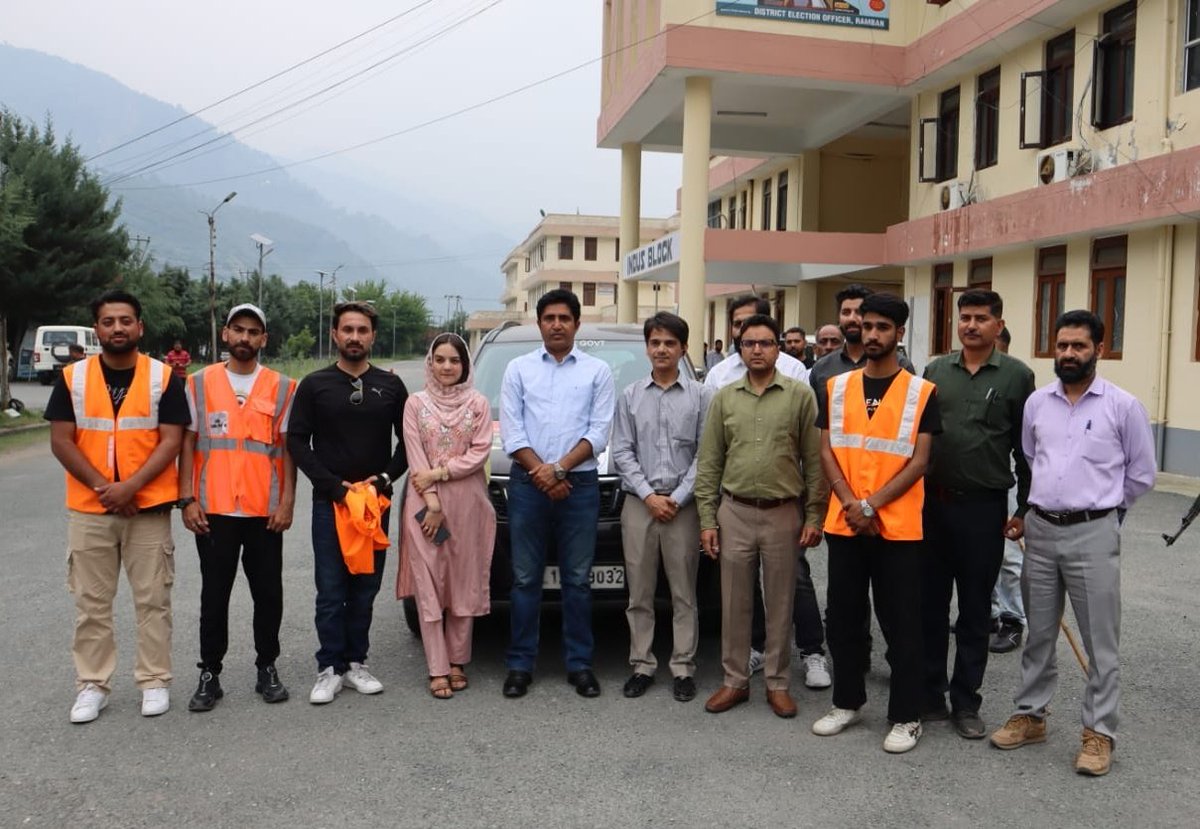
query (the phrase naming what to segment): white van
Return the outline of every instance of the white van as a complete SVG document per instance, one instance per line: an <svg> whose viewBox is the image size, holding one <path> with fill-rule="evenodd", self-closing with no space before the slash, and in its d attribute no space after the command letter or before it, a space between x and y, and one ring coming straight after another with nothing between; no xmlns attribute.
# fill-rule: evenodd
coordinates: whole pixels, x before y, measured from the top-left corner
<svg viewBox="0 0 1200 829"><path fill-rule="evenodd" d="M98 354L101 350L97 336L92 328L81 326L57 325L44 325L36 330L33 347L33 367L40 384L50 385L65 365L69 363L69 346L74 345L82 345L87 356Z"/></svg>

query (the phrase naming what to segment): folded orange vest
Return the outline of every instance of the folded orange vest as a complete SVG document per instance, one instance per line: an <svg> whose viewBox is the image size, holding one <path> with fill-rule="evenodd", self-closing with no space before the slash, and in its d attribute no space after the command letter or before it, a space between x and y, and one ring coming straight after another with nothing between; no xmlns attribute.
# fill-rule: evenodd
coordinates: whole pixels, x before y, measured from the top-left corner
<svg viewBox="0 0 1200 829"><path fill-rule="evenodd" d="M388 497L378 494L373 484L356 483L348 491L342 502L333 504L335 522L339 543L348 571L352 574L372 574L374 570L374 551L388 548L389 540L382 528L382 515L390 503Z"/></svg>

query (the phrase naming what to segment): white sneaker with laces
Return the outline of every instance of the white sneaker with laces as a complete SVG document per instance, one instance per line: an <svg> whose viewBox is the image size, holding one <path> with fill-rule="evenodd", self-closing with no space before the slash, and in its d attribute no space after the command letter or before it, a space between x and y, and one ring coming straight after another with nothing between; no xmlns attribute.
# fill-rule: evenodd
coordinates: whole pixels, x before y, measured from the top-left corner
<svg viewBox="0 0 1200 829"><path fill-rule="evenodd" d="M79 692L70 712L70 722L81 724L97 720L101 710L106 707L108 700L108 695L93 683L88 682Z"/></svg>
<svg viewBox="0 0 1200 829"><path fill-rule="evenodd" d="M858 709L843 709L834 707L824 716L816 721L811 728L812 732L819 736L832 736L840 733L846 728L860 721L861 715Z"/></svg>
<svg viewBox="0 0 1200 829"><path fill-rule="evenodd" d="M748 674L752 675L763 670L765 663L765 654L761 651L751 648L748 663Z"/></svg>
<svg viewBox="0 0 1200 829"><path fill-rule="evenodd" d="M342 689L343 685L343 677L335 672L331 665L319 673L316 681L310 693L309 701L313 704L325 704L331 702Z"/></svg>
<svg viewBox="0 0 1200 829"><path fill-rule="evenodd" d="M806 672L805 684L808 688L817 689L822 689L830 687L832 680L827 667L826 657L820 653L813 653L805 656L804 661Z"/></svg>
<svg viewBox="0 0 1200 829"><path fill-rule="evenodd" d="M147 717L158 716L168 712L170 704L168 688L152 688L143 690L142 696L141 715Z"/></svg>
<svg viewBox="0 0 1200 829"><path fill-rule="evenodd" d="M369 695L380 693L383 689L382 683L372 675L364 664L351 661L349 669L343 676L344 683L360 693Z"/></svg>
<svg viewBox="0 0 1200 829"><path fill-rule="evenodd" d="M922 734L922 723L918 722L899 723L895 724L883 743L883 749L889 753L903 753L915 748Z"/></svg>

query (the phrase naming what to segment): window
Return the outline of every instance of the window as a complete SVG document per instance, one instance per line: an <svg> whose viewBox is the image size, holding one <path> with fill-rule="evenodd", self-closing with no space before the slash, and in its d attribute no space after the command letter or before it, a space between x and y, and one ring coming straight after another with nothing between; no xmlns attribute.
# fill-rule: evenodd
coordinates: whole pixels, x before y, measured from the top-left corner
<svg viewBox="0 0 1200 829"><path fill-rule="evenodd" d="M770 226L772 195L772 179L767 178L762 181L762 203L761 230L770 230Z"/></svg>
<svg viewBox="0 0 1200 829"><path fill-rule="evenodd" d="M969 265L968 282L969 288L983 290L992 290L992 275L993 265L991 257L972 260Z"/></svg>
<svg viewBox="0 0 1200 829"><path fill-rule="evenodd" d="M587 261L596 261L597 257L597 252L598 242L597 237L584 237L584 259Z"/></svg>
<svg viewBox="0 0 1200 829"><path fill-rule="evenodd" d="M1183 83L1184 92L1200 87L1200 0L1186 0L1186 18L1185 29Z"/></svg>
<svg viewBox="0 0 1200 829"><path fill-rule="evenodd" d="M524 257L524 270L526 273L530 272L531 260L529 256Z"/></svg>
<svg viewBox="0 0 1200 829"><path fill-rule="evenodd" d="M1134 84L1134 57L1137 1L1132 0L1105 13L1102 19L1102 35L1094 43L1094 70L1095 80L1092 91L1092 124L1100 130L1128 122L1132 119Z"/></svg>
<svg viewBox="0 0 1200 829"><path fill-rule="evenodd" d="M933 354L945 354L950 352L954 318L953 297L953 265L949 263L934 265L933 278L933 317L931 350Z"/></svg>
<svg viewBox="0 0 1200 829"><path fill-rule="evenodd" d="M582 305L587 306L596 306L596 283L592 282L583 282L583 292Z"/></svg>
<svg viewBox="0 0 1200 829"><path fill-rule="evenodd" d="M737 196L729 196L728 203L727 227L732 229L737 227Z"/></svg>
<svg viewBox="0 0 1200 829"><path fill-rule="evenodd" d="M614 249L614 261L620 261L620 241L619 237L614 240L615 244Z"/></svg>
<svg viewBox="0 0 1200 829"><path fill-rule="evenodd" d="M944 181L955 178L957 173L959 120L960 106L960 88L956 87L942 92L939 98L938 123L936 157L937 181Z"/></svg>
<svg viewBox="0 0 1200 829"><path fill-rule="evenodd" d="M1074 29L1046 43L1044 70L1022 73L1020 99L1020 148L1042 148L1056 145L1070 140L1072 136L1072 100L1074 91L1075 35Z"/></svg>
<svg viewBox="0 0 1200 829"><path fill-rule="evenodd" d="M710 228L721 228L721 199L708 202L707 219L707 226Z"/></svg>
<svg viewBox="0 0 1200 829"><path fill-rule="evenodd" d="M738 229L747 229L747 209L748 191L743 191L740 195L740 200L738 222Z"/></svg>
<svg viewBox="0 0 1200 829"><path fill-rule="evenodd" d="M1034 357L1054 358L1055 353L1053 325L1058 316L1065 310L1065 277L1067 257L1067 249L1065 245L1038 249L1037 260L1037 272L1035 322L1035 338Z"/></svg>
<svg viewBox="0 0 1200 829"><path fill-rule="evenodd" d="M779 173L778 178L776 197L777 201L777 207L775 229L779 231L786 230L787 224L787 213L788 205L787 201L788 191L788 174L786 170Z"/></svg>
<svg viewBox="0 0 1200 829"><path fill-rule="evenodd" d="M573 260L573 248L574 236L564 236L560 238L558 246L558 258L561 260Z"/></svg>
<svg viewBox="0 0 1200 829"><path fill-rule="evenodd" d="M569 291L573 290L573 283L568 281L563 281L558 284L560 289Z"/></svg>
<svg viewBox="0 0 1200 829"><path fill-rule="evenodd" d="M1097 239L1093 241L1091 267L1091 310L1104 322L1107 342L1104 358L1121 359L1123 347L1123 328L1125 309L1127 235Z"/></svg>
<svg viewBox="0 0 1200 829"><path fill-rule="evenodd" d="M983 169L998 163L1000 78L1000 68L997 67L977 77L975 105L975 145L974 152L976 169Z"/></svg>

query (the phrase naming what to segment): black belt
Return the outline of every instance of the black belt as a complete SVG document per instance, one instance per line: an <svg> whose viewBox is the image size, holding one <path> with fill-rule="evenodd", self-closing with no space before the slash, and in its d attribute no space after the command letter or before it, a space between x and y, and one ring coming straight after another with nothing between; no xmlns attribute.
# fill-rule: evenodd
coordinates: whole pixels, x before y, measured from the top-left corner
<svg viewBox="0 0 1200 829"><path fill-rule="evenodd" d="M1098 510L1088 510L1069 512L1057 512L1045 510L1036 506L1032 506L1033 510L1043 519L1058 526L1069 526L1087 522L1101 518L1112 512L1114 508L1110 508Z"/></svg>
<svg viewBox="0 0 1200 829"><path fill-rule="evenodd" d="M748 498L736 495L724 489L724 495L737 503L761 509L773 509L790 503L795 504L797 499L795 497L776 499Z"/></svg>

